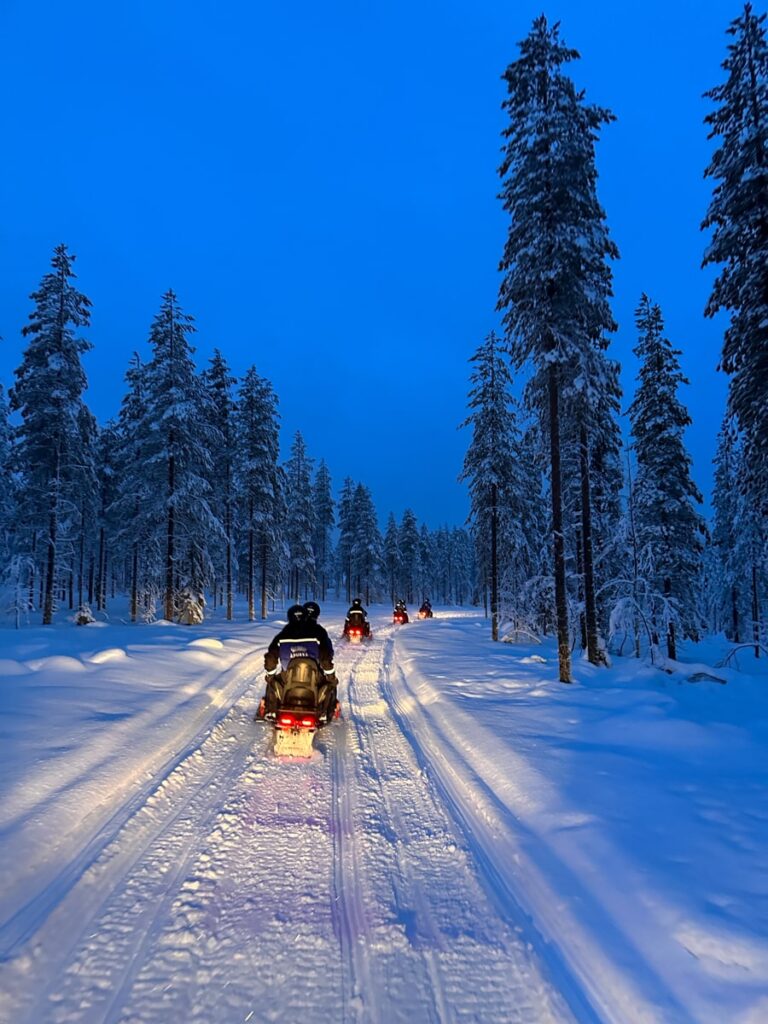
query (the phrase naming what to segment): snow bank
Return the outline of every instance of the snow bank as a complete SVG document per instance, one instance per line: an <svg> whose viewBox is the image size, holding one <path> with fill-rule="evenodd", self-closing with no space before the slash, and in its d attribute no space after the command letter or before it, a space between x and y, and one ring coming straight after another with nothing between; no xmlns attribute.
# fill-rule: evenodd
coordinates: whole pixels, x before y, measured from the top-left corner
<svg viewBox="0 0 768 1024"><path fill-rule="evenodd" d="M601 1017L614 1020L748 1021L762 1019L768 995L768 877L764 861L768 840L768 812L765 801L768 761L768 679L758 664L759 675L712 667L723 653L715 648L691 649L670 674L623 658L609 671L577 662L573 686L558 683L556 648L490 643L486 624L467 619L443 624L426 622L398 633L396 647L399 672L392 672L391 690L395 708L466 824L470 840L513 898L523 905L565 971L573 972ZM696 671L719 676L727 682L687 682Z"/></svg>
<svg viewBox="0 0 768 1024"><path fill-rule="evenodd" d="M100 624L101 629L56 627L0 631L4 657L0 663L0 952L7 955L27 937L48 908L71 885L147 795L231 705L259 671L264 645L274 632L273 626L224 625L226 635L212 637L210 624L187 628L167 623L154 627Z"/></svg>

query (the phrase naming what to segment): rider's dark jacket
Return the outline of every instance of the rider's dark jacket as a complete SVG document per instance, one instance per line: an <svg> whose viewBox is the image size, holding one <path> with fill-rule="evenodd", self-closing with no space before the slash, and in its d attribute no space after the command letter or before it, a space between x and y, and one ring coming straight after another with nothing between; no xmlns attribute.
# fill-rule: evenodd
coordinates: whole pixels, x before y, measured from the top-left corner
<svg viewBox="0 0 768 1024"><path fill-rule="evenodd" d="M265 655L264 663L266 671L272 675L280 666L285 667L291 656L298 656L302 654L317 658L322 669L326 672L333 671L333 659L334 653L331 641L325 629L316 622L305 618L301 621L295 621L289 616L289 622L273 639Z"/></svg>
<svg viewBox="0 0 768 1024"><path fill-rule="evenodd" d="M349 609L346 616L345 624L361 624L367 622L367 612L361 605L357 606L353 605Z"/></svg>

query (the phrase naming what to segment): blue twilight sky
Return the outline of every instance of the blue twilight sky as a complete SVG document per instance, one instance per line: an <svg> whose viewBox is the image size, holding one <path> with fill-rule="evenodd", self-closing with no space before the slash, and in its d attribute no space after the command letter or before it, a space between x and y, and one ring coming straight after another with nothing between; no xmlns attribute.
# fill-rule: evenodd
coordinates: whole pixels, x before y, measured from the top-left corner
<svg viewBox="0 0 768 1024"><path fill-rule="evenodd" d="M31 308L28 296L47 270L52 247L63 240L78 257L79 286L93 301L88 403L101 422L118 412L126 366L134 349L148 357L147 332L163 292L172 286L197 323L197 359L202 366L218 346L238 376L252 363L273 382L280 397L284 451L297 428L304 433L313 456L326 458L338 487L346 474L369 484L382 519L409 506L429 525L462 523L468 509L465 489L456 483L469 433L455 429L465 414L469 356L496 322L497 266L507 226L496 196L504 90L500 76L538 13L561 21L564 40L582 54L570 69L590 100L612 108L619 120L605 130L598 151L599 193L622 258L615 266L615 313L621 327L611 350L622 361L625 393L635 384L633 311L643 289L659 302L692 386L682 394L695 422L688 435L697 483L709 495L715 439L724 407L725 379L716 369L724 323L702 317L713 274L699 269L705 240L699 229L711 192L702 175L711 149L702 120L709 107L700 94L722 80L727 26L742 5L721 0L557 0L547 3L518 0L330 0L326 3L249 0L135 0L123 4L94 0L0 0L2 158L0 167L0 380L9 385L23 349L20 331Z"/></svg>

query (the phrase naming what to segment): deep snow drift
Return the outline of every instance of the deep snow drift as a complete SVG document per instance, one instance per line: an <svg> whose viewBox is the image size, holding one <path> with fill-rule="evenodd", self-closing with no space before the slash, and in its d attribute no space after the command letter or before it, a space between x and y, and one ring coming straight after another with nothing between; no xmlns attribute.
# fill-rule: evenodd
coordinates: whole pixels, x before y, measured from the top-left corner
<svg viewBox="0 0 768 1024"><path fill-rule="evenodd" d="M388 611L374 612L374 641L359 647L336 642L345 718L319 733L312 761L277 761L268 728L251 720L262 689L262 654L280 619L261 626L212 620L199 627L97 625L0 632L0 1021L9 1024L52 1022L295 1021L723 1021L755 1024L768 1018L768 808L764 797L768 762L768 672L746 652L737 669L704 669L728 682L687 681L695 669L716 664L721 646L689 648L671 675L623 658L607 671L578 662L572 687L556 682L557 654L550 646L490 644L487 623L475 612L438 610L435 619L394 628ZM336 640L344 611L327 605L322 618Z"/></svg>

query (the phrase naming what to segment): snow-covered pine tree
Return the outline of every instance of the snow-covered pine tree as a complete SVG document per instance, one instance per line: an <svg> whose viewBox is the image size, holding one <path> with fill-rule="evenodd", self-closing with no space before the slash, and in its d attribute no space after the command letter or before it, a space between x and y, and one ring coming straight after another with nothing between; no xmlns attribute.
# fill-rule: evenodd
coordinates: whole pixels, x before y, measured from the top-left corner
<svg viewBox="0 0 768 1024"><path fill-rule="evenodd" d="M118 422L116 445L114 453L115 496L106 511L116 525L116 544L119 554L128 566L126 575L129 580L131 622L137 622L141 605L145 617L152 615L160 573L161 553L161 540L150 512L152 505L148 495L150 481L143 471L150 444L146 435L153 427L147 416L147 402L146 365L142 363L138 353L134 353L125 375L128 390L122 399Z"/></svg>
<svg viewBox="0 0 768 1024"><path fill-rule="evenodd" d="M705 93L717 106L705 119L719 144L704 174L716 182L708 212L702 227L712 231L710 243L705 252L704 263L721 265L705 313L711 317L723 308L732 314L725 334L721 365L729 377L728 405L738 422L744 441L744 454L753 491L752 499L764 517L768 516L768 44L765 31L765 14L755 15L751 3L746 3L742 14L731 23L727 33L733 38L722 66L727 73L726 82Z"/></svg>
<svg viewBox="0 0 768 1024"><path fill-rule="evenodd" d="M397 598L398 587L401 571L401 564L399 546L399 530L393 513L389 513L382 546L382 555L383 567L387 583L387 588L390 600L393 604Z"/></svg>
<svg viewBox="0 0 768 1024"><path fill-rule="evenodd" d="M91 302L70 283L75 277L72 267L75 257L61 244L53 251L52 270L43 277L40 288L30 296L36 305L22 333L29 341L10 394L12 409L20 413L22 421L16 430L15 464L19 472L21 528L30 545L27 554L33 556L36 537L40 537L43 575L42 620L44 625L52 624L56 591L60 582L62 528L75 511L83 462L81 416L85 408L82 398L87 380L79 357L92 346L76 334L77 328L89 326Z"/></svg>
<svg viewBox="0 0 768 1024"><path fill-rule="evenodd" d="M92 560L90 577L92 581L89 585L89 602L95 601L98 610L105 610L107 602L107 580L111 568L109 561L112 554L112 540L119 529L114 513L114 507L118 494L117 461L120 442L119 425L113 421L109 421L99 433L97 460L98 494L97 529L98 536L96 546L95 556Z"/></svg>
<svg viewBox="0 0 768 1024"><path fill-rule="evenodd" d="M421 571L420 558L420 538L417 520L413 511L408 507L404 512L399 529L399 546L401 561L401 577L399 582L400 590L399 597L410 603L414 602Z"/></svg>
<svg viewBox="0 0 768 1024"><path fill-rule="evenodd" d="M469 360L473 365L468 404L471 411L460 427L472 427L472 435L459 479L468 483L470 495L470 520L485 570L490 593L491 633L493 641L499 640L499 580L508 560L499 568L499 547L505 510L513 505L523 469L515 461L515 445L518 435L512 404L512 378L503 358L498 337L493 330ZM517 527L525 532L526 524L522 521Z"/></svg>
<svg viewBox="0 0 768 1024"><path fill-rule="evenodd" d="M193 318L182 310L173 291L169 290L163 297L160 309L151 326L150 335L153 357L145 369L146 407L142 436L143 474L147 483L144 505L156 535L160 535L163 548L162 585L164 617L174 619L177 609L177 599L182 590L195 595L202 605L205 586L211 576L210 546L221 540L224 531L210 504L211 449L219 442L217 429L213 427L207 396L195 369L188 335L194 331Z"/></svg>
<svg viewBox="0 0 768 1024"><path fill-rule="evenodd" d="M449 601L462 606L465 602L478 603L478 569L470 536L466 530L456 527L450 533L450 560L451 570L449 580Z"/></svg>
<svg viewBox="0 0 768 1024"><path fill-rule="evenodd" d="M234 616L234 589L233 568L235 548L234 523L235 490L234 483L234 468L236 437L234 425L235 405L232 390L236 381L220 351L215 349L208 368L203 374L203 384L208 396L208 407L211 411L214 442L211 451L211 475L209 481L211 492L211 503L217 518L222 524L224 533L224 543L223 550L214 554L214 568L217 578L223 579L226 598L226 618L231 621Z"/></svg>
<svg viewBox="0 0 768 1024"><path fill-rule="evenodd" d="M339 535L336 552L338 578L337 593L341 594L342 584L346 589L346 602L352 601L353 571L352 563L354 544L354 501L355 485L352 479L347 477L343 482L338 501L338 517Z"/></svg>
<svg viewBox="0 0 768 1024"><path fill-rule="evenodd" d="M578 371L564 386L565 407L571 415L566 418L564 435L573 437L575 449L578 453L578 495L577 558L582 584L584 643L589 661L596 665L605 662L604 645L599 633L594 532L594 492L596 484L599 498L600 526L605 530L610 511L618 511L621 477L612 473L620 447L620 437L617 419L620 409L619 365L607 358L604 348L608 345L602 332L589 337L591 345L585 348ZM605 301L602 330L616 329ZM610 274L602 281L604 298L610 294ZM597 549L599 554L607 538L600 534ZM595 293L599 290L596 282Z"/></svg>
<svg viewBox="0 0 768 1024"><path fill-rule="evenodd" d="M594 143L601 126L613 119L608 111L585 102L561 67L580 55L561 42L558 25L550 26L542 15L520 46L520 59L510 64L504 73L508 94L503 106L509 116L504 159L500 168L503 206L511 220L500 268L503 273L498 302L514 363L518 368L531 361L535 370L534 383L540 394L535 406L543 412L550 445L550 488L552 504L552 538L560 678L567 683L571 679L561 474L561 409L563 385L587 384L585 358L614 326L608 305L610 277L607 261L618 254L606 230L604 213L597 200Z"/></svg>
<svg viewBox="0 0 768 1024"><path fill-rule="evenodd" d="M78 430L80 437L80 463L75 469L76 476L74 492L76 496L76 534L73 538L74 550L72 581L77 578L77 606L82 609L85 605L86 579L89 560L92 568L98 528L99 497L98 474L98 456L100 433L94 415L83 405L78 416ZM70 608L74 605L70 599Z"/></svg>
<svg viewBox="0 0 768 1024"><path fill-rule="evenodd" d="M740 501L740 483L742 464L737 427L730 415L726 414L718 438L718 445L714 461L715 465L713 496L713 519L711 539L716 559L716 579L710 581L715 591L713 597L717 611L717 622L713 624L716 630L721 623L729 639L737 643L741 641L743 630L743 617L742 613L743 589L746 579L745 568L737 560Z"/></svg>
<svg viewBox="0 0 768 1024"><path fill-rule="evenodd" d="M312 542L315 529L315 515L312 484L313 460L309 457L303 435L297 430L292 443L289 458L285 466L287 519L286 524L286 538L289 554L289 595L298 601L308 597L310 587L315 585L315 559Z"/></svg>
<svg viewBox="0 0 768 1024"><path fill-rule="evenodd" d="M12 430L9 420L9 408L4 387L0 382L0 563L4 571L10 559L15 531L14 522L16 515L16 485L12 468Z"/></svg>
<svg viewBox="0 0 768 1024"><path fill-rule="evenodd" d="M420 528L420 548L419 552L420 572L416 600L419 604L432 593L432 580L435 564L436 552L435 537L426 524L422 524Z"/></svg>
<svg viewBox="0 0 768 1024"><path fill-rule="evenodd" d="M382 588L381 580L382 540L377 520L376 511L370 491L364 484L358 483L353 494L353 529L352 556L353 590L366 604L378 597Z"/></svg>
<svg viewBox="0 0 768 1024"><path fill-rule="evenodd" d="M639 384L629 411L632 441L637 463L637 476L634 488L637 532L641 557L646 565L652 588L650 618L657 630L666 629L668 657L676 659L676 624L680 625L685 636L697 638L699 630L698 595L705 525L695 506L702 498L690 475L691 459L685 447L683 433L692 420L677 396L680 385L688 383L681 371L678 359L679 354L665 337L661 309L643 294L635 316L640 338L634 351L640 361Z"/></svg>
<svg viewBox="0 0 768 1024"><path fill-rule="evenodd" d="M279 463L279 416L277 410L278 400L271 383L257 374L254 366L247 371L240 387L236 413L237 459L236 480L241 534L246 547L246 565L244 575L246 581L249 621L255 620L255 568L258 560L260 570L261 619L267 618L267 604L270 588L277 583L275 569L283 563L281 549L284 525L284 475Z"/></svg>
<svg viewBox="0 0 768 1024"><path fill-rule="evenodd" d="M325 461L320 460L313 487L313 502L315 521L313 544L316 566L316 574L320 599L324 601L328 584L333 568L333 553L332 533L335 523L331 476Z"/></svg>
<svg viewBox="0 0 768 1024"><path fill-rule="evenodd" d="M764 641L763 628L765 621L765 595L768 584L768 524L754 500L755 489L749 477L754 470L754 462L745 456L745 445L734 418L727 413L718 440L713 498L714 518L712 536L713 559L709 560L711 599L718 624L724 623L727 637L737 643L751 641L754 645L755 656L759 658Z"/></svg>

